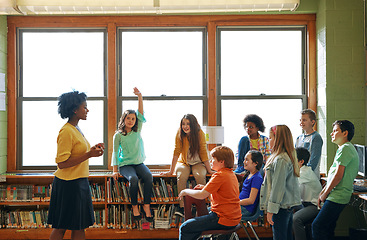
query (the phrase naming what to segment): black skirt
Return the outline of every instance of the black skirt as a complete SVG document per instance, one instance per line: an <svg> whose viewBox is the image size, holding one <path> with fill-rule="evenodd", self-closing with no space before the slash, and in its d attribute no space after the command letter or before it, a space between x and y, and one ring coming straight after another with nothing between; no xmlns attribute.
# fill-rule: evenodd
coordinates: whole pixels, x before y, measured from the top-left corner
<svg viewBox="0 0 367 240"><path fill-rule="evenodd" d="M81 178L67 181L54 177L52 188L50 204L48 216L48 224L52 224L52 228L74 230L81 230L93 225L95 221L91 196L88 179L86 178Z"/></svg>

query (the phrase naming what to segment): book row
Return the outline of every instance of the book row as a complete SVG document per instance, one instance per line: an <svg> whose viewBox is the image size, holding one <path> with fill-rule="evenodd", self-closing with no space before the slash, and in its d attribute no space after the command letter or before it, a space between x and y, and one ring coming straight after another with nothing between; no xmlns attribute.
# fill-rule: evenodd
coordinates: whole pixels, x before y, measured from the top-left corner
<svg viewBox="0 0 367 240"><path fill-rule="evenodd" d="M1 184L0 187L0 201L2 202L6 201L13 202L42 201L50 201L51 192L52 188L52 184L44 186L36 185L5 185ZM93 201L104 201L105 191L104 184L90 183L90 188Z"/></svg>
<svg viewBox="0 0 367 240"><path fill-rule="evenodd" d="M153 181L151 200L153 202L163 202L165 203L179 200L178 199L178 194L177 185L172 178L170 180L166 180L163 178L158 178ZM117 181L112 178L108 178L107 183L107 203L122 202L130 202L131 200L129 188L129 183L123 179L120 179ZM138 202L141 203L143 202L143 183L139 179L138 185L139 189L138 194ZM194 179L189 179L187 185L188 188L193 188L196 184Z"/></svg>
<svg viewBox="0 0 367 240"><path fill-rule="evenodd" d="M10 210L0 209L0 228L48 228L53 227L47 223L48 210L44 209L44 210L29 211L17 210ZM94 211L95 223L90 227L99 228L105 227L105 209L95 209Z"/></svg>

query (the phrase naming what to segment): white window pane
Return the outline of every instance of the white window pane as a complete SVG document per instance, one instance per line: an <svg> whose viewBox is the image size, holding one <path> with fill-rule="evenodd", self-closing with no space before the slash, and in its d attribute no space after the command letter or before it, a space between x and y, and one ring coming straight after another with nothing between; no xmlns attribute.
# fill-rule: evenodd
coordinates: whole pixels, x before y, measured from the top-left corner
<svg viewBox="0 0 367 240"><path fill-rule="evenodd" d="M302 95L302 31L221 31L221 68L220 72L221 76L221 95L258 95L262 94L271 95Z"/></svg>
<svg viewBox="0 0 367 240"><path fill-rule="evenodd" d="M243 120L247 114L256 114L263 119L266 128L264 133L259 133L268 137L270 127L280 124L284 124L288 126L292 133L294 141L302 132L301 128L299 125L300 112L302 109L302 100L222 100L222 125L224 128L224 145L230 147L235 152L237 152L238 144L240 139L247 134L244 129Z"/></svg>
<svg viewBox="0 0 367 240"><path fill-rule="evenodd" d="M27 101L23 103L23 138L22 140L23 148L22 152L23 166L55 166L55 160L57 149L57 137L60 129L67 121L67 119L62 119L58 113L57 101ZM89 142L93 145L99 142L103 142L103 105L102 101L87 101L89 111L87 121L80 120L79 126ZM103 165L103 158L90 158L90 165ZM43 116L41 125L38 116Z"/></svg>
<svg viewBox="0 0 367 240"><path fill-rule="evenodd" d="M203 69L203 36L202 32L122 32L121 37L121 51L122 61L121 59L122 96L133 96L132 90L136 85L147 96L159 96L163 95L170 96L197 96L202 95Z"/></svg>
<svg viewBox="0 0 367 240"><path fill-rule="evenodd" d="M177 131L180 127L180 121L184 115L190 113L195 115L200 125L202 126L203 118L203 111L202 107L203 105L202 101L195 100L171 101L144 101L144 108L146 123L143 125L142 134L146 156L145 165L171 165L175 143L175 138ZM123 101L124 110L131 109L137 110L137 101Z"/></svg>
<svg viewBox="0 0 367 240"><path fill-rule="evenodd" d="M103 96L104 84L104 32L24 32L23 37L23 97L56 97L65 92L69 92L75 89L79 91L86 92L88 96Z"/></svg>

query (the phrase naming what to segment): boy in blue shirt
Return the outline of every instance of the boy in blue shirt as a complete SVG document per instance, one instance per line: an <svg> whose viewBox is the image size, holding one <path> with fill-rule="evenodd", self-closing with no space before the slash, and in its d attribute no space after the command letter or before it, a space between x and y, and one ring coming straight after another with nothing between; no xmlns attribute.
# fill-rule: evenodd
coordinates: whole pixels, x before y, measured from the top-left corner
<svg viewBox="0 0 367 240"><path fill-rule="evenodd" d="M303 147L307 149L310 153L310 159L307 165L310 166L317 176L320 178L320 163L321 153L323 141L319 133L313 129L316 123L316 113L310 109L306 109L301 111L300 125L303 131L303 134L297 137L295 147Z"/></svg>
<svg viewBox="0 0 367 240"><path fill-rule="evenodd" d="M327 183L320 193L318 200L318 206L320 207L322 202L324 203L319 213L312 224L312 234L314 240L319 240L334 239L334 232L336 224L341 212L349 201L353 191L353 182L358 173L359 161L358 154L352 143L350 142L354 135L354 126L349 120L338 120L333 123L333 130L331 134L331 138L332 142L338 145L338 148L332 165L329 169Z"/></svg>

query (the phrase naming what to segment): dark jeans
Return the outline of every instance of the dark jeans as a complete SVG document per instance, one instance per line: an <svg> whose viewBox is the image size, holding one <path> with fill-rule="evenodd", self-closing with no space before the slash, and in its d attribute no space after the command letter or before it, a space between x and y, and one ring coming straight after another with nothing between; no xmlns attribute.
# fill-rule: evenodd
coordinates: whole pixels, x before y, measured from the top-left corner
<svg viewBox="0 0 367 240"><path fill-rule="evenodd" d="M290 207L290 209L284 209L280 208L278 213L273 215L272 219L274 223L272 227L273 233L273 240L292 240L293 238L292 231L293 215L293 211Z"/></svg>
<svg viewBox="0 0 367 240"><path fill-rule="evenodd" d="M119 171L121 175L125 177L129 182L130 186L130 190L131 204L133 205L137 205L138 189L138 182L140 177L144 183L144 188L143 186L144 196L144 204L150 204L151 201L152 189L153 178L151 173L148 167L147 167L142 163L143 164L135 165L128 165L119 167Z"/></svg>
<svg viewBox="0 0 367 240"><path fill-rule="evenodd" d="M193 218L186 221L181 225L179 232L179 240L195 240L200 237L201 233L202 232L208 230L226 230L234 228L236 226L225 226L218 223L219 218L216 213L212 212L211 212L207 215Z"/></svg>
<svg viewBox="0 0 367 240"><path fill-rule="evenodd" d="M336 223L341 213L346 205L347 204L340 204L330 201L326 200L320 211L315 219L312 224L312 236L314 240L323 240L334 239L334 232L336 225Z"/></svg>

